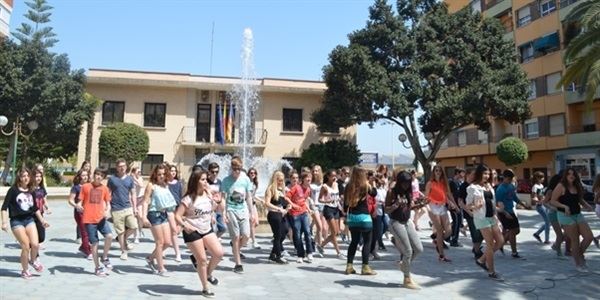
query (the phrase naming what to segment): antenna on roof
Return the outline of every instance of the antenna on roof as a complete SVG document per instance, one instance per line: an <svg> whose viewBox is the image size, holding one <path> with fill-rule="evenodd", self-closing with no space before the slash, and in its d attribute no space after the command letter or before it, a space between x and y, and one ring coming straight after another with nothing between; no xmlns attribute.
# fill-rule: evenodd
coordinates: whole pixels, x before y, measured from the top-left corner
<svg viewBox="0 0 600 300"><path fill-rule="evenodd" d="M209 75L212 75L213 56L214 36L214 30L215 24L214 20L212 24L211 41L210 58L210 64L209 71Z"/></svg>

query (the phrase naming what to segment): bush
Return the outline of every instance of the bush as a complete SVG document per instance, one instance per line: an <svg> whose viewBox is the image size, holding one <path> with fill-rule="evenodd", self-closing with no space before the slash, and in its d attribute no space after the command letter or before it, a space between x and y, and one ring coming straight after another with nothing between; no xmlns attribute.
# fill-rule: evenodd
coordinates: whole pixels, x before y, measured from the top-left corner
<svg viewBox="0 0 600 300"><path fill-rule="evenodd" d="M523 143L520 139L513 137L507 137L499 142L498 146L496 148L497 155L500 161L501 161L507 166L514 166L519 164L527 160L528 156L528 149L525 143Z"/></svg>
<svg viewBox="0 0 600 300"><path fill-rule="evenodd" d="M320 165L325 173L329 169L338 169L344 166L352 166L358 164L361 153L356 144L350 142L346 140L333 139L324 143L322 142L312 144L306 149L302 153L301 157L294 163L294 168L299 169L305 166Z"/></svg>
<svg viewBox="0 0 600 300"><path fill-rule="evenodd" d="M134 124L126 123L117 123L103 129L100 136L99 143L99 153L101 157L110 160L115 160L119 158L123 158L129 163L136 161L141 161L145 159L149 149L149 139L147 134L143 128Z"/></svg>

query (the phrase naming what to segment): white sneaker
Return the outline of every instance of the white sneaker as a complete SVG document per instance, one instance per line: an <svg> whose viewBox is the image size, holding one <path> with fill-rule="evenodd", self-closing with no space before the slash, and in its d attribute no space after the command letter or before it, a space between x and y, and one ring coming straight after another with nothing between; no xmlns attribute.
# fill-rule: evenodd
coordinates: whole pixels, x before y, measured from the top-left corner
<svg viewBox="0 0 600 300"><path fill-rule="evenodd" d="M252 244L252 247L255 249L261 249L261 247L255 240Z"/></svg>
<svg viewBox="0 0 600 300"><path fill-rule="evenodd" d="M308 254L308 255L305 260L307 263L312 263L314 259L312 254Z"/></svg>
<svg viewBox="0 0 600 300"><path fill-rule="evenodd" d="M340 252L340 253L337 254L337 258L341 260L346 260L347 258L344 254Z"/></svg>
<svg viewBox="0 0 600 300"><path fill-rule="evenodd" d="M291 256L287 250L284 250L282 253L282 257L289 257Z"/></svg>
<svg viewBox="0 0 600 300"><path fill-rule="evenodd" d="M125 251L123 251L120 256L120 259L123 260L127 260L128 258L128 253Z"/></svg>
<svg viewBox="0 0 600 300"><path fill-rule="evenodd" d="M138 237L135 238L133 243L135 244L139 244L140 242Z"/></svg>
<svg viewBox="0 0 600 300"><path fill-rule="evenodd" d="M298 257L296 261L296 262L300 264L303 263L303 258L299 257Z"/></svg>
<svg viewBox="0 0 600 300"><path fill-rule="evenodd" d="M93 256L94 255L91 254L87 255L86 259L91 261L92 259L93 261Z"/></svg>
<svg viewBox="0 0 600 300"><path fill-rule="evenodd" d="M580 272L581 273L589 273L589 269L584 265L582 266L578 266L576 267L576 271Z"/></svg>
<svg viewBox="0 0 600 300"><path fill-rule="evenodd" d="M134 248L135 247L131 244L126 242L126 246L127 250L133 250Z"/></svg>
<svg viewBox="0 0 600 300"><path fill-rule="evenodd" d="M182 260L181 255L177 255L174 260L177 262L181 262Z"/></svg>
<svg viewBox="0 0 600 300"><path fill-rule="evenodd" d="M81 244L82 241L81 238L79 238L75 240L76 245L77 244Z"/></svg>

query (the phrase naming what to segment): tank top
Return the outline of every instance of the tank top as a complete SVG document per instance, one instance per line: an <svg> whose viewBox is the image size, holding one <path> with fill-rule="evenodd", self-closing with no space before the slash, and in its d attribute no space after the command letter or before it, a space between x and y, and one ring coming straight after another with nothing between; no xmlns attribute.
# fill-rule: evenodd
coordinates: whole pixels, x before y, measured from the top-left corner
<svg viewBox="0 0 600 300"><path fill-rule="evenodd" d="M486 209L485 217L488 218L490 218L494 216L495 206L493 200L493 195L491 191L486 191L488 190L484 191L484 197Z"/></svg>
<svg viewBox="0 0 600 300"><path fill-rule="evenodd" d="M171 192L168 187L163 187L157 184L152 186L152 193L150 202L149 211L162 211L168 208L173 207L177 204Z"/></svg>
<svg viewBox="0 0 600 300"><path fill-rule="evenodd" d="M400 202L401 205L395 210L390 213L389 216L391 219L397 221L401 223L406 223L410 218L411 214L411 210L410 208L412 203L412 199L407 199L407 198L400 195L394 195L394 197L396 197L395 201Z"/></svg>
<svg viewBox="0 0 600 300"><path fill-rule="evenodd" d="M339 193L339 189L336 187L335 189L331 187L329 187L326 183L322 186L326 188L328 193L326 197L325 195L325 200L327 201L332 200L332 202L330 202L324 203L324 205L329 207L336 208L338 207L340 198Z"/></svg>
<svg viewBox="0 0 600 300"><path fill-rule="evenodd" d="M419 182L416 178L411 182L412 190L412 197L413 199L417 199L420 197L420 193Z"/></svg>
<svg viewBox="0 0 600 300"><path fill-rule="evenodd" d="M311 193L312 205L323 206L323 204L321 203L319 203L318 199L319 195L322 185L323 184L319 185L312 183L310 185Z"/></svg>
<svg viewBox="0 0 600 300"><path fill-rule="evenodd" d="M439 205L445 205L447 200L446 199L446 193L447 189L443 182L431 181L430 188L429 198L431 203Z"/></svg>
<svg viewBox="0 0 600 300"><path fill-rule="evenodd" d="M284 191L279 189L277 190L277 194L276 196L275 194L271 200L271 204L281 208L285 208L287 206L287 202L284 197Z"/></svg>
<svg viewBox="0 0 600 300"><path fill-rule="evenodd" d="M568 206L570 211L571 216L572 215L579 214L581 213L581 208L579 202L579 198L578 194L574 194L570 193L569 189L567 187L566 190L564 194L559 197L559 201L560 203ZM564 212L564 210L561 206L557 209L562 212Z"/></svg>

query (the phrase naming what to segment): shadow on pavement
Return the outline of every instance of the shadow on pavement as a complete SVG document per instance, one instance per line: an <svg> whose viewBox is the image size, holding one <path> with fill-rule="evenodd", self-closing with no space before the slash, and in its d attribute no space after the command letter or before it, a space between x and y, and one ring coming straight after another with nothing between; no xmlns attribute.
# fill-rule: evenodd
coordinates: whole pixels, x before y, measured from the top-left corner
<svg viewBox="0 0 600 300"><path fill-rule="evenodd" d="M7 262L16 263L20 263L20 256L2 256L1 258L0 256L0 261Z"/></svg>
<svg viewBox="0 0 600 300"><path fill-rule="evenodd" d="M20 277L20 273L16 270L11 270L0 268L0 277Z"/></svg>
<svg viewBox="0 0 600 300"><path fill-rule="evenodd" d="M75 240L71 239L63 238L53 238L49 240L52 242L56 242L69 243L76 244Z"/></svg>
<svg viewBox="0 0 600 300"><path fill-rule="evenodd" d="M298 269L311 272L327 273L336 274L343 274L343 270L339 269L335 269L331 267L318 266L316 267L301 266L296 268Z"/></svg>
<svg viewBox="0 0 600 300"><path fill-rule="evenodd" d="M201 295L201 292L196 290L191 290L186 288L182 285L175 285L157 284L153 285L149 284L144 284L138 286L139 291L148 295L154 296L165 295Z"/></svg>
<svg viewBox="0 0 600 300"><path fill-rule="evenodd" d="M334 281L334 283L342 285L347 288L349 288L353 286L359 286L377 288L397 288L401 287L401 285L397 283L383 283L357 279L345 279L347 280L342 280Z"/></svg>
<svg viewBox="0 0 600 300"><path fill-rule="evenodd" d="M88 274L93 275L94 273L87 271L82 267L77 267L60 265L59 266L55 266L50 268L48 268L48 270L52 275L56 275L56 272L64 273L81 274Z"/></svg>
<svg viewBox="0 0 600 300"><path fill-rule="evenodd" d="M8 243L10 244L5 244L5 248L10 249L15 249L20 250L21 248L19 244L17 243Z"/></svg>
<svg viewBox="0 0 600 300"><path fill-rule="evenodd" d="M64 258L81 258L82 256L83 255L79 253L67 252L50 251L46 251L41 253L44 255L57 257Z"/></svg>

